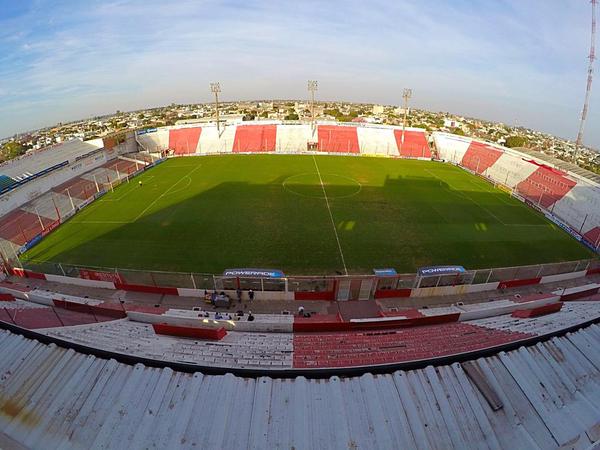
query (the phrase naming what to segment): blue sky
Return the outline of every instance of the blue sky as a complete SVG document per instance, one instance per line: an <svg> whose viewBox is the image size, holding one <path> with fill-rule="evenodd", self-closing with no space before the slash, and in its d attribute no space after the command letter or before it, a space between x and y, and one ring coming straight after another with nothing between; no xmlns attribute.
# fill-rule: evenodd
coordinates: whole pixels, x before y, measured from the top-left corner
<svg viewBox="0 0 600 450"><path fill-rule="evenodd" d="M306 79L319 80L318 98L399 104L403 87L413 88L413 104L418 107L519 124L575 139L585 86L591 8L588 0L468 0L318 1L306 0L188 1L0 0L0 137L66 120L171 103L203 102L210 99L209 81L220 80L225 100L271 98L306 98ZM584 143L600 148L600 86L595 85Z"/></svg>

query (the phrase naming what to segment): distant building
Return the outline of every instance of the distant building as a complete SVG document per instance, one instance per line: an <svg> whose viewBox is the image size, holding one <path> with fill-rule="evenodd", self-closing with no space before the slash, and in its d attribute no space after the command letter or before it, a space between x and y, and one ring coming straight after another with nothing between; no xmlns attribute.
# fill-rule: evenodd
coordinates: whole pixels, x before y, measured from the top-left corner
<svg viewBox="0 0 600 450"><path fill-rule="evenodd" d="M383 114L385 109L383 105L373 105L372 111L373 115L379 115Z"/></svg>
<svg viewBox="0 0 600 450"><path fill-rule="evenodd" d="M457 128L461 127L462 123L454 119L446 119L448 118L444 119L444 127L449 128Z"/></svg>

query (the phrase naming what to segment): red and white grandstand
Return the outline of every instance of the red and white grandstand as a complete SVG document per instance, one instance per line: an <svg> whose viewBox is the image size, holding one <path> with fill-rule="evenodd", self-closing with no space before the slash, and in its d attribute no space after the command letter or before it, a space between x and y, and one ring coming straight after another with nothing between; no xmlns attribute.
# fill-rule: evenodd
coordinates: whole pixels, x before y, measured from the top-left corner
<svg viewBox="0 0 600 450"><path fill-rule="evenodd" d="M257 289L255 298L232 304L224 318L191 277L192 286L135 284L126 274L80 269L78 273L42 273L13 267L0 279L0 448L457 448L597 448L600 438L600 264L586 260L561 264L490 270L477 284L415 285L416 275L319 277L319 288L288 289L287 277L284 290ZM449 134L400 127L332 123L296 124L262 121L227 125L218 130L215 124L140 130L118 145L111 140L73 141L0 165L0 246L5 255L17 254L106 191L165 157L227 153L301 153L446 160L485 178L539 211L596 251L600 240L600 186L597 181L528 153ZM361 281L359 294L358 301L340 301L339 292L351 290L353 281ZM301 303L311 315L293 314ZM236 293L231 286L222 290L233 297Z"/></svg>

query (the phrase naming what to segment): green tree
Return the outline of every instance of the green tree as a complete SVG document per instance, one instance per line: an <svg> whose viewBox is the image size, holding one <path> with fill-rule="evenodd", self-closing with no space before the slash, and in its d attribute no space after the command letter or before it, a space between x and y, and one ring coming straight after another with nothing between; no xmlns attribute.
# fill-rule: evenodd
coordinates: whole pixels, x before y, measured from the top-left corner
<svg viewBox="0 0 600 450"><path fill-rule="evenodd" d="M505 146L511 148L520 147L524 147L528 144L528 140L525 137L521 136L510 136L506 138L505 145Z"/></svg>
<svg viewBox="0 0 600 450"><path fill-rule="evenodd" d="M8 160L13 159L25 153L26 149L21 143L14 141L10 141L4 144L3 143L1 150L0 149L1 156L3 160Z"/></svg>
<svg viewBox="0 0 600 450"><path fill-rule="evenodd" d="M293 112L289 112L284 118L284 120L299 120L299 117L297 113Z"/></svg>
<svg viewBox="0 0 600 450"><path fill-rule="evenodd" d="M456 135L465 136L465 132L460 128L456 128L452 130L452 133Z"/></svg>

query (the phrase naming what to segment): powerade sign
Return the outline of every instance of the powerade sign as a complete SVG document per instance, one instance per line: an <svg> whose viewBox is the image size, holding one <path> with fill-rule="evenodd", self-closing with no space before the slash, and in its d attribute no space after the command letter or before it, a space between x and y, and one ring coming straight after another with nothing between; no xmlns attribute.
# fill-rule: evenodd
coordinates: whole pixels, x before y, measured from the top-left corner
<svg viewBox="0 0 600 450"><path fill-rule="evenodd" d="M152 128L148 129L142 130L136 132L137 135L143 135L145 134L157 132L157 128Z"/></svg>
<svg viewBox="0 0 600 450"><path fill-rule="evenodd" d="M453 265L447 265L443 266L433 266L423 267L418 270L418 275L423 277L432 276L455 275L463 274L467 271L463 266Z"/></svg>
<svg viewBox="0 0 600 450"><path fill-rule="evenodd" d="M254 269L251 268L247 269L228 269L223 272L223 276L228 277L238 277L261 278L284 278L285 274L280 270L266 269Z"/></svg>

